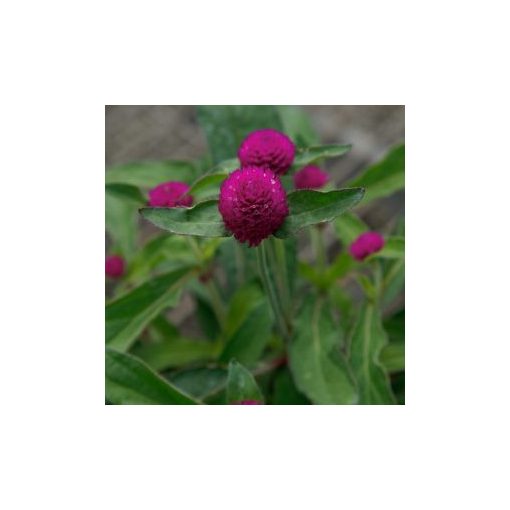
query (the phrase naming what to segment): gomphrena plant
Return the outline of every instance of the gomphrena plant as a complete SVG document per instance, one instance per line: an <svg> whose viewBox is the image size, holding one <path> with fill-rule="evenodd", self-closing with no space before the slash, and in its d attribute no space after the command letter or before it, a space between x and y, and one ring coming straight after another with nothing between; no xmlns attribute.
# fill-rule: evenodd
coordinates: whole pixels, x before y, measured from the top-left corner
<svg viewBox="0 0 510 510"><path fill-rule="evenodd" d="M323 160L348 153L350 145L307 146L311 127L291 109L268 107L201 107L198 114L209 140L213 160L212 169L203 172L180 165L161 166L150 171L113 169L114 180L107 181L107 199L134 204L147 201L140 211L141 217L167 233L150 241L139 254L126 259L114 255L106 259L106 275L120 280L120 290L106 308L107 378L107 400L111 403L230 403L234 404L287 403L348 404L392 404L403 399L403 325L397 313L391 316L398 340L389 343L382 316L403 288L403 236L385 236L371 230L351 210L354 206L388 195L403 187L403 146L396 147L386 158L340 189L334 189L330 175L320 167ZM168 323L164 311L178 303L182 287L189 287L196 300L196 314L207 338L195 341L183 339L176 327ZM342 249L331 263L325 242L324 225L332 222ZM296 237L310 239L315 262L298 261ZM283 132L282 121L287 120L288 133ZM167 269L152 277L155 270ZM142 194L146 187L148 200Z"/></svg>

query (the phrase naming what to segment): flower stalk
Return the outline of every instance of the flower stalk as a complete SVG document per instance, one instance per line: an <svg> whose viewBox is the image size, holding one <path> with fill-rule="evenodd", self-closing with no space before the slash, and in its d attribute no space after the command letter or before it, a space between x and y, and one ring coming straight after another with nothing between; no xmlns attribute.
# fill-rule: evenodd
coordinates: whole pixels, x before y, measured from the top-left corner
<svg viewBox="0 0 510 510"><path fill-rule="evenodd" d="M262 242L256 249L258 266L264 288L268 296L275 320L280 333L286 342L290 340L290 332L286 322L282 305L277 292L274 280L269 269L266 243Z"/></svg>

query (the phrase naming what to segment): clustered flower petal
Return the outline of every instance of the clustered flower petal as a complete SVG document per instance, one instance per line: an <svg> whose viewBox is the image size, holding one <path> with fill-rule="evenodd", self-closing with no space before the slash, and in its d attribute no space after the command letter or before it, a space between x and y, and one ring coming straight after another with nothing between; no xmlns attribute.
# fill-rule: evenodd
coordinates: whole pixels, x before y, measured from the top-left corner
<svg viewBox="0 0 510 510"><path fill-rule="evenodd" d="M356 260L361 261L370 255L381 250L385 243L384 238L377 232L365 232L358 237L350 246L350 253Z"/></svg>
<svg viewBox="0 0 510 510"><path fill-rule="evenodd" d="M285 174L292 164L295 154L295 147L292 141L285 134L273 129L264 129L251 132L242 142L238 152L238 156L242 167L251 166L267 167L274 172L279 175Z"/></svg>
<svg viewBox="0 0 510 510"><path fill-rule="evenodd" d="M124 273L125 264L124 259L120 256L117 255L107 256L105 262L105 272L108 277L113 278L120 278Z"/></svg>
<svg viewBox="0 0 510 510"><path fill-rule="evenodd" d="M182 182L175 181L171 181L160 184L149 191L149 205L155 207L188 207L192 205L193 201L193 197L187 194L191 188L188 185Z"/></svg>
<svg viewBox="0 0 510 510"><path fill-rule="evenodd" d="M279 178L269 168L247 167L242 169L238 169L231 173L221 185L219 200L219 210L227 227L238 241L243 242L247 241L250 246L257 246L263 240L276 231L282 224L289 212L285 192Z"/></svg>
<svg viewBox="0 0 510 510"><path fill-rule="evenodd" d="M310 165L303 168L297 172L294 176L294 184L296 189L319 189L323 187L329 180L329 175L324 171L318 167L313 165Z"/></svg>

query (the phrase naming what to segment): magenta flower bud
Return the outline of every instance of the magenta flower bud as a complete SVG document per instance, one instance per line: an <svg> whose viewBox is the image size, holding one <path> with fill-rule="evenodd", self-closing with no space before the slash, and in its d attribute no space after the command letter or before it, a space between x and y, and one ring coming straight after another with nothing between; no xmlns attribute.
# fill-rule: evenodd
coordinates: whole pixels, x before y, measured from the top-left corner
<svg viewBox="0 0 510 510"><path fill-rule="evenodd" d="M263 129L251 132L242 142L238 152L238 156L242 167L253 166L266 167L279 175L285 174L292 164L295 154L295 147L292 141L285 134L273 129Z"/></svg>
<svg viewBox="0 0 510 510"><path fill-rule="evenodd" d="M190 207L193 202L193 197L187 194L191 188L187 184L175 181L170 182L162 183L149 191L149 205L153 207Z"/></svg>
<svg viewBox="0 0 510 510"><path fill-rule="evenodd" d="M358 237L350 246L350 253L356 260L361 261L370 255L381 250L385 243L384 239L381 234L374 232L365 232Z"/></svg>
<svg viewBox="0 0 510 510"><path fill-rule="evenodd" d="M242 169L238 169L231 173L222 183L219 198L219 210L223 218L225 225L233 234L236 239L241 242L247 241L250 247L257 246L263 240L276 231L282 224L289 212L285 192L279 178L273 172L266 168L252 167L247 167Z"/></svg>
<svg viewBox="0 0 510 510"><path fill-rule="evenodd" d="M296 189L319 189L323 187L329 180L329 175L318 167L316 166L310 165L303 168L297 172L294 176L294 184Z"/></svg>
<svg viewBox="0 0 510 510"><path fill-rule="evenodd" d="M236 402L235 405L262 405L262 402L255 400L242 400L244 401Z"/></svg>
<svg viewBox="0 0 510 510"><path fill-rule="evenodd" d="M125 264L124 260L121 256L115 255L106 257L105 265L105 272L107 277L114 278L120 278L124 273Z"/></svg>

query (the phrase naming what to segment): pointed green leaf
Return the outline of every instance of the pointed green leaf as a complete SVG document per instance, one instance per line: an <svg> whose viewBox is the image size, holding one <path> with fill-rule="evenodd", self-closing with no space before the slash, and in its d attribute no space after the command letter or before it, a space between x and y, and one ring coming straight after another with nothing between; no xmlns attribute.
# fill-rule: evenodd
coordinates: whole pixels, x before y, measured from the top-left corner
<svg viewBox="0 0 510 510"><path fill-rule="evenodd" d="M140 212L142 216L153 224L158 227L176 234L209 237L226 237L231 236L226 230L220 213L218 209L218 200L209 200L201 202L190 208L181 207L171 208L142 208Z"/></svg>
<svg viewBox="0 0 510 510"><path fill-rule="evenodd" d="M283 128L285 132L294 142L299 147L306 147L315 145L319 143L319 138L312 126L310 117L300 106L293 106L286 105L282 106L276 106L278 113L283 124Z"/></svg>
<svg viewBox="0 0 510 510"><path fill-rule="evenodd" d="M341 332L334 324L325 300L311 295L305 302L303 308L298 316L293 340L290 347L289 354L290 367L297 387L303 393L315 404L355 404L357 400L357 394L349 373L348 367L340 350L341 340Z"/></svg>
<svg viewBox="0 0 510 510"><path fill-rule="evenodd" d="M233 360L229 363L227 385L227 404L234 404L249 400L254 400L263 403L264 401L263 396L252 374L238 362Z"/></svg>
<svg viewBox="0 0 510 510"><path fill-rule="evenodd" d="M300 190L289 193L287 197L289 209L289 214L280 228L274 235L280 238L288 237L293 235L301 229L308 226L332 220L354 206L362 199L364 192L362 188L334 190L329 192L323 192L312 190Z"/></svg>
<svg viewBox="0 0 510 510"><path fill-rule="evenodd" d="M106 171L105 180L107 184L116 183L127 184L139 187L145 189L151 188L161 183L171 181L177 181L190 182L194 179L196 172L196 168L193 162L179 161L157 161L153 162L137 162L116 166Z"/></svg>
<svg viewBox="0 0 510 510"><path fill-rule="evenodd" d="M214 196L216 198L218 197L220 186L223 181L224 181L228 174L224 172L219 173L213 173L205 175L199 178L191 187L188 193L190 195L192 195L195 201L203 199L205 197L210 197Z"/></svg>
<svg viewBox="0 0 510 510"><path fill-rule="evenodd" d="M284 367L277 374L274 381L274 390L271 403L274 405L306 405L311 403L296 387L288 368Z"/></svg>
<svg viewBox="0 0 510 510"><path fill-rule="evenodd" d="M125 258L129 258L135 249L137 233L137 205L130 201L107 192L105 195L105 221L106 229L113 243L112 252L122 254Z"/></svg>
<svg viewBox="0 0 510 510"><path fill-rule="evenodd" d="M265 297L257 285L251 284L238 290L231 301L227 316L226 327L226 344L219 361L227 362L234 358L244 365L253 365L261 356L270 338L272 325L271 313Z"/></svg>
<svg viewBox="0 0 510 510"><path fill-rule="evenodd" d="M216 343L200 340L194 340L180 337L161 341L155 341L135 346L131 353L144 361L153 369L159 372L171 368L180 367L194 363L210 361L217 355L218 347Z"/></svg>
<svg viewBox="0 0 510 510"><path fill-rule="evenodd" d="M383 348L380 357L380 361L383 366L388 373L392 373L402 371L405 369L405 345L402 341L397 343L390 343Z"/></svg>
<svg viewBox="0 0 510 510"><path fill-rule="evenodd" d="M125 280L132 284L138 285L147 279L153 271L165 272L185 265L190 266L197 260L191 251L186 239L180 236L165 233L148 240L144 247L136 253L129 265L127 274ZM171 263L174 267L169 267Z"/></svg>
<svg viewBox="0 0 510 510"><path fill-rule="evenodd" d="M402 293L405 287L405 258L399 258L399 259L383 261L384 265L383 282L383 298L382 302L384 307L390 304Z"/></svg>
<svg viewBox="0 0 510 510"><path fill-rule="evenodd" d="M204 368L203 367L179 371L170 375L169 378L173 384L186 393L205 402L210 397L215 398L223 393L226 387L227 375L227 370L222 368ZM223 394L222 405L225 399Z"/></svg>
<svg viewBox="0 0 510 510"><path fill-rule="evenodd" d="M282 127L279 115L274 106L254 105L211 105L211 106L197 106L198 120L205 132L214 163L218 163L229 158L235 157L242 140L252 131L265 128L273 128L281 131Z"/></svg>
<svg viewBox="0 0 510 510"><path fill-rule="evenodd" d="M360 186L366 188L366 197L363 204L366 205L375 199L384 197L404 188L405 182L405 148L403 144L392 149L383 160L371 166L364 171L363 174L349 182L348 186L355 187Z"/></svg>
<svg viewBox="0 0 510 510"><path fill-rule="evenodd" d="M177 303L180 289L184 283L192 274L192 269L187 267L179 269L158 277L146 283L111 302L106 307L105 313L106 323L106 330L105 334L106 344L120 351L127 351L146 326L165 309Z"/></svg>
<svg viewBox="0 0 510 510"><path fill-rule="evenodd" d="M382 325L379 311L373 303L366 303L361 309L352 333L350 344L350 360L360 393L360 404L395 404L395 399L392 393L388 377L380 361L381 350L387 345L387 337Z"/></svg>
<svg viewBox="0 0 510 510"><path fill-rule="evenodd" d="M137 205L144 205L147 201L143 194L141 192L139 188L135 186L127 184L115 183L105 185L106 193L132 202Z"/></svg>
<svg viewBox="0 0 510 510"><path fill-rule="evenodd" d="M155 373L144 362L133 356L108 348L106 348L105 375L106 399L113 404L138 404L169 405L173 404L182 405L198 404L198 403Z"/></svg>
<svg viewBox="0 0 510 510"><path fill-rule="evenodd" d="M322 158L330 158L342 156L350 151L353 146L349 144L331 144L327 145L323 145L310 147L297 152L296 156L292 165L297 168L313 163Z"/></svg>

